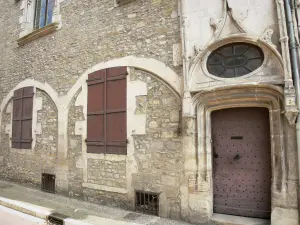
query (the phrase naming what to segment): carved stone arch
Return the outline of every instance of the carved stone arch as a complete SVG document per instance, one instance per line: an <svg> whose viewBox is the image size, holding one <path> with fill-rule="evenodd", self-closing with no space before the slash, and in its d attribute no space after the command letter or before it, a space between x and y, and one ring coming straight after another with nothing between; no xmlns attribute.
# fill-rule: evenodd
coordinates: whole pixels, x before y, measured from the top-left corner
<svg viewBox="0 0 300 225"><path fill-rule="evenodd" d="M170 87L178 96L181 96L183 87L182 86L182 77L178 76L173 70L168 67L163 63L157 60L153 59L142 58L131 56L115 59L106 62L102 62L90 68L83 73L72 88L71 88L66 97L69 104L74 96L86 81L88 74L103 69L113 67L124 66L137 68L145 71L149 72L155 76Z"/></svg>
<svg viewBox="0 0 300 225"><path fill-rule="evenodd" d="M18 84L12 89L10 91L2 101L0 107L0 126L1 128L3 114L6 110L7 106L12 99L14 95L14 91L25 87L31 86L46 93L46 94L53 103L54 106L58 113L58 111L59 101L57 92L47 83L42 83L38 81L31 79L26 79ZM33 142L32 149L34 149L36 140L35 137L35 132L37 124L37 109L43 105L37 106L35 105L37 104L34 100L33 122L32 128L33 136ZM0 139L1 141L1 137L0 135Z"/></svg>
<svg viewBox="0 0 300 225"><path fill-rule="evenodd" d="M188 86L187 89L193 92L205 89L210 89L213 87L223 87L229 85L236 85L251 83L269 83L280 84L284 83L284 76L286 75L283 62L282 56L272 43L267 42L264 37L259 38L259 37L252 36L245 34L235 34L218 40L215 42L209 45L203 50L198 52L197 56L194 58L189 70L188 76L186 77ZM236 43L238 42L243 42L255 45L261 48L265 56L263 64L260 68L244 76L236 78L222 78L216 77L210 74L207 69L206 66L207 59L211 52L219 48L220 47L230 43ZM272 76L263 76L267 74Z"/></svg>
<svg viewBox="0 0 300 225"><path fill-rule="evenodd" d="M0 110L1 115L3 111L10 100L13 96L15 90L28 86L32 86L41 90L45 91L49 96L54 103L57 109L58 107L58 95L56 91L47 83L42 83L38 81L31 79L27 79L23 81L22 81L19 83L12 89L11 90L2 101L1 103Z"/></svg>

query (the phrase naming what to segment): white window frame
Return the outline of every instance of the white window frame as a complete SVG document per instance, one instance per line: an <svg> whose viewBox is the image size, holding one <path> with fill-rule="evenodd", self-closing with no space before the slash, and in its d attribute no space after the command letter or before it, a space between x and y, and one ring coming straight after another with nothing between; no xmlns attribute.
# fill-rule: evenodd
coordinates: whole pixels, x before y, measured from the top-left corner
<svg viewBox="0 0 300 225"><path fill-rule="evenodd" d="M34 24L35 8L36 0L22 0L21 6L20 9L22 12L20 17L19 22L21 26L21 31L19 35L19 39L31 33L36 30L40 30L38 29L34 29ZM60 7L60 2L63 0L55 0L54 3L53 13L52 18L52 24L55 24L56 29L60 29L62 21L61 22Z"/></svg>

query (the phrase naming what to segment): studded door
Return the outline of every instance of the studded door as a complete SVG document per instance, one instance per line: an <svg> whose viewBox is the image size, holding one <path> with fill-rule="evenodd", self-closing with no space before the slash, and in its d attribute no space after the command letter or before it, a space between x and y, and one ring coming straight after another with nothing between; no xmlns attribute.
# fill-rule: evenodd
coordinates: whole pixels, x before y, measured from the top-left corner
<svg viewBox="0 0 300 225"><path fill-rule="evenodd" d="M271 167L269 117L268 110L264 108L234 108L212 112L213 166L214 192L214 212L219 213L249 217L264 218L269 218L271 209Z"/></svg>

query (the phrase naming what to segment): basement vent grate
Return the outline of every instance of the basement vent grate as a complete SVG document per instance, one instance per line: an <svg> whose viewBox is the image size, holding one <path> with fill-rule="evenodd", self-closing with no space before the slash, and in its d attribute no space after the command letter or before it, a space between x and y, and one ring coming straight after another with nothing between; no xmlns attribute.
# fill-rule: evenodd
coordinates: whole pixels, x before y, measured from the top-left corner
<svg viewBox="0 0 300 225"><path fill-rule="evenodd" d="M58 213L53 213L49 215L48 215L47 219L50 224L51 225L64 225L64 219L68 218L68 217L62 214Z"/></svg>
<svg viewBox="0 0 300 225"><path fill-rule="evenodd" d="M43 191L51 193L55 193L55 175L44 173L42 173L42 189L41 187L42 191Z"/></svg>
<svg viewBox="0 0 300 225"><path fill-rule="evenodd" d="M115 0L115 5L118 6L119 6L131 3L132 2L137 1L135 0Z"/></svg>
<svg viewBox="0 0 300 225"><path fill-rule="evenodd" d="M154 215L157 215L158 217L159 209L159 198L158 194L154 193L150 193L146 192L136 191L136 202L135 200L136 206L136 211L143 213Z"/></svg>

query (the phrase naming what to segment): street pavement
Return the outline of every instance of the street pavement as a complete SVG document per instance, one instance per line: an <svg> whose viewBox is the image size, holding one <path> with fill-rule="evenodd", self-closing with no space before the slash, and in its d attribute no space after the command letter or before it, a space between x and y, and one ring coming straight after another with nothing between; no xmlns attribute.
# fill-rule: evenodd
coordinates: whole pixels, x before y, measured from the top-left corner
<svg viewBox="0 0 300 225"><path fill-rule="evenodd" d="M46 223L44 220L37 218L31 216L14 210L1 206L0 207L0 225L46 225Z"/></svg>

